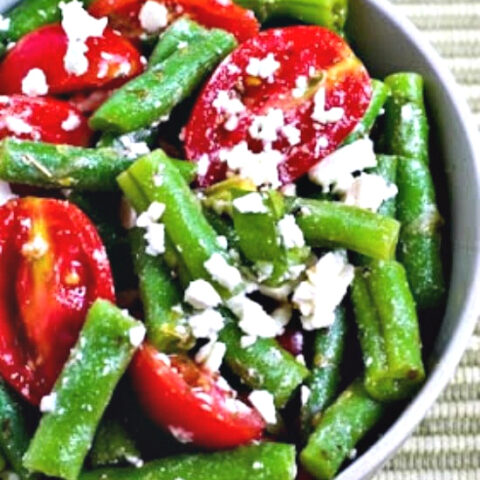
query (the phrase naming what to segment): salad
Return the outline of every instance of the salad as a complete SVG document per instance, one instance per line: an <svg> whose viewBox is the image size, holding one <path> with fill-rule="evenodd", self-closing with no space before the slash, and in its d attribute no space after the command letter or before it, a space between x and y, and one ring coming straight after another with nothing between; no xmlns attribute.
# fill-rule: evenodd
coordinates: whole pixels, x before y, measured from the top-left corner
<svg viewBox="0 0 480 480"><path fill-rule="evenodd" d="M386 415L417 392L425 378L420 328L443 303L445 290L441 251L441 224L429 162L429 124L424 104L422 76L412 72L395 73L382 80L372 79L343 31L347 13L346 0L93 0L24 0L0 18L2 53L0 64L0 303L0 478L11 479L60 478L66 480L259 480L330 479L372 441Z"/></svg>

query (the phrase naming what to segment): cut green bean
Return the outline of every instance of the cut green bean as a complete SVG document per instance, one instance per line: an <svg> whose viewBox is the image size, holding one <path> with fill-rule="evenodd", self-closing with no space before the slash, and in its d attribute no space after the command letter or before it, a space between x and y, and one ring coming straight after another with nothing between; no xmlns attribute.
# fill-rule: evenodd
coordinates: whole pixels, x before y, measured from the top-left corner
<svg viewBox="0 0 480 480"><path fill-rule="evenodd" d="M393 219L366 210L336 202L296 198L290 203L290 210L295 214L297 223L303 232L307 244L313 247L321 247L344 248L376 259L390 259L394 257L399 235L400 223Z"/></svg>
<svg viewBox="0 0 480 480"><path fill-rule="evenodd" d="M125 133L147 127L164 117L168 116L173 108L192 93L195 88L204 80L207 75L236 45L234 37L223 30L211 30L207 38L199 39L185 48L176 51L163 62L154 66L119 89L94 113L90 120L91 127L96 130L104 130ZM140 103L143 108L137 108Z"/></svg>
<svg viewBox="0 0 480 480"><path fill-rule="evenodd" d="M377 166L371 169L367 169L367 173L376 174L380 176L389 184L397 184L397 171L398 157L387 155L377 155ZM389 217L394 218L396 213L396 196L383 202L377 212L378 214Z"/></svg>
<svg viewBox="0 0 480 480"><path fill-rule="evenodd" d="M362 120L357 125L351 134L344 140L343 144L346 145L369 135L389 96L390 92L389 87L379 80L372 79L372 97L368 108Z"/></svg>
<svg viewBox="0 0 480 480"><path fill-rule="evenodd" d="M380 419L384 411L384 407L378 402L370 398L365 390L361 380L357 380L341 394L339 398L326 410L314 432L310 437L306 446L300 455L300 461L304 468L318 480L329 480L333 478L356 445Z"/></svg>
<svg viewBox="0 0 480 480"><path fill-rule="evenodd" d="M58 477L68 480L77 480L85 458L93 440L96 429L113 393L114 389L129 363L137 346L141 343L144 327L108 301L98 299L90 309L78 341L69 358L49 397L50 409L43 417L24 458L24 464L28 470L41 472L49 476Z"/></svg>
<svg viewBox="0 0 480 480"><path fill-rule="evenodd" d="M334 399L338 391L341 378L340 369L344 351L344 347L347 331L347 322L344 308L339 307L336 312L335 322L327 329L320 330L315 333L313 353L314 353L311 371L311 373L306 382L308 389L308 396L301 408L301 419L302 433L307 436L321 419L321 415Z"/></svg>
<svg viewBox="0 0 480 480"><path fill-rule="evenodd" d="M8 386L2 380L0 383L0 449L3 454L10 465L11 469L23 480L33 478L22 465L22 458L28 447L31 436L25 420L25 413L23 408L16 396L10 391Z"/></svg>
<svg viewBox="0 0 480 480"><path fill-rule="evenodd" d="M226 476L231 480L249 480L253 478L257 480L294 480L296 475L295 454L295 446L277 443L264 443L256 445L247 446L224 452L208 453L170 457L154 461L140 468L121 468L103 469L85 473L80 476L80 480L172 480L176 479L189 480L225 480Z"/></svg>
<svg viewBox="0 0 480 480"><path fill-rule="evenodd" d="M117 178L120 186L135 209L142 211L154 201L164 204L166 208L162 218L167 236L176 249L192 279L203 278L212 282L223 297L229 297L233 291L242 288L240 279L238 285L226 285L225 280L229 282L235 280L232 278L220 280L207 270L205 264L215 253L224 256L225 252L218 243L217 234L207 221L204 216L199 202L173 163L160 149L138 160L125 172Z"/></svg>
<svg viewBox="0 0 480 480"><path fill-rule="evenodd" d="M343 31L347 16L348 4L347 0L286 0L235 0L235 2L244 7L253 10L259 19L263 22L271 18L280 17L288 17L296 19L312 24L320 25L339 32Z"/></svg>
<svg viewBox="0 0 480 480"><path fill-rule="evenodd" d="M445 285L441 253L441 226L443 222L437 208L433 181L428 167L421 159L407 158L399 158L397 172L397 183L399 191L397 198L397 218L402 224L398 252L398 257L401 263L405 266L409 282L418 308L423 309L439 306L445 293Z"/></svg>
<svg viewBox="0 0 480 480"><path fill-rule="evenodd" d="M405 271L401 264L394 261L389 262L373 262L367 271L358 268L352 290L352 297L366 371L365 380L365 388L371 396L380 401L394 401L409 398L418 388L426 377L422 361L419 327L413 296L410 291Z"/></svg>
<svg viewBox="0 0 480 480"><path fill-rule="evenodd" d="M292 395L309 373L305 366L300 363L288 352L282 348L274 339L260 338L252 345L246 348L241 345L241 338L244 334L236 324L229 313L224 312L227 320L225 328L220 333L219 338L226 346L225 361L232 371L240 377L245 384L254 389L267 390L273 395L276 407L283 408Z"/></svg>
<svg viewBox="0 0 480 480"><path fill-rule="evenodd" d="M0 142L0 179L14 183L25 184L45 188L70 188L78 190L103 191L119 190L115 178L133 162L127 158L120 156L114 149L108 148L94 149L19 140L7 138Z"/></svg>
<svg viewBox="0 0 480 480"><path fill-rule="evenodd" d="M418 159L427 164L429 163L428 133L429 129L425 108L423 91L424 85L423 77L414 73L398 73L385 78L385 84L391 89L391 94L385 106L385 129L383 141L386 153Z"/></svg>
<svg viewBox="0 0 480 480"><path fill-rule="evenodd" d="M103 419L95 436L90 455L91 464L95 468L110 466L128 463L139 464L141 461L140 453L131 437L119 421L111 418Z"/></svg>
<svg viewBox="0 0 480 480"><path fill-rule="evenodd" d="M172 277L169 268L164 264L162 259L146 254L146 242L143 237L144 231L136 227L129 234L136 273L139 279L139 288L143 306L148 341L160 351L165 352L171 352L188 349L192 346L189 332L185 324L183 312L175 311L174 307L180 304L182 300L181 290Z"/></svg>

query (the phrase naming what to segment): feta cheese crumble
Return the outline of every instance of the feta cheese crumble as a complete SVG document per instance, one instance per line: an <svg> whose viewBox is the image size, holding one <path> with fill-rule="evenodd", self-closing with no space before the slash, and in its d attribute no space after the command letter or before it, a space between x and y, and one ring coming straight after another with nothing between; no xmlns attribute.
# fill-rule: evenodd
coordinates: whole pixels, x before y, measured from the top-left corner
<svg viewBox="0 0 480 480"><path fill-rule="evenodd" d="M268 53L267 56L261 59L254 57L250 58L248 64L246 68L246 73L249 75L267 80L268 83L272 83L274 80L274 76L275 72L279 69L281 65L275 58L274 53Z"/></svg>
<svg viewBox="0 0 480 480"><path fill-rule="evenodd" d="M369 138L364 138L342 147L326 157L316 165L309 171L309 177L312 182L321 186L324 193L328 192L331 186L335 186L335 191L344 192L350 187L354 180L352 173L376 166L377 162L374 150L373 142Z"/></svg>
<svg viewBox="0 0 480 480"><path fill-rule="evenodd" d="M48 94L49 88L47 81L46 76L43 70L39 68L31 68L22 80L22 93L29 96L40 96Z"/></svg>
<svg viewBox="0 0 480 480"><path fill-rule="evenodd" d="M61 127L64 131L72 131L79 127L81 123L81 121L80 116L73 112L69 112L69 114L67 118L62 122Z"/></svg>
<svg viewBox="0 0 480 480"><path fill-rule="evenodd" d="M306 405L310 397L311 393L311 391L309 387L305 385L302 385L301 390L301 402L302 406Z"/></svg>
<svg viewBox="0 0 480 480"><path fill-rule="evenodd" d="M131 327L128 332L130 344L135 347L139 347L142 343L145 337L146 333L146 329L144 325L136 325L138 326Z"/></svg>
<svg viewBox="0 0 480 480"><path fill-rule="evenodd" d="M295 98L300 98L304 96L308 88L308 80L307 76L303 75L301 75L296 78L295 84L296 88L292 90L292 96Z"/></svg>
<svg viewBox="0 0 480 480"><path fill-rule="evenodd" d="M54 411L56 407L57 401L57 393L53 392L48 395L44 396L41 398L39 408L41 413L50 413Z"/></svg>
<svg viewBox="0 0 480 480"><path fill-rule="evenodd" d="M230 291L232 291L242 283L242 278L239 270L235 267L230 265L222 255L218 253L214 253L204 264L204 267L211 276L213 280Z"/></svg>
<svg viewBox="0 0 480 480"><path fill-rule="evenodd" d="M7 116L5 119L5 125L8 130L16 135L29 134L33 133L33 127L24 120L18 117L12 116Z"/></svg>
<svg viewBox="0 0 480 480"><path fill-rule="evenodd" d="M248 194L241 197L237 198L232 202L233 206L238 212L243 213L268 213L267 209L263 202L263 199L260 193L256 192L253 192Z"/></svg>
<svg viewBox="0 0 480 480"><path fill-rule="evenodd" d="M195 357L195 361L201 364L211 372L218 372L222 364L224 356L226 352L226 346L223 342L211 341L199 349Z"/></svg>
<svg viewBox="0 0 480 480"><path fill-rule="evenodd" d="M248 397L249 400L254 407L262 417L266 423L271 425L276 424L277 420L276 410L274 402L274 398L272 394L265 390L253 390Z"/></svg>
<svg viewBox="0 0 480 480"><path fill-rule="evenodd" d="M359 177L355 178L349 189L345 193L344 203L348 205L356 206L360 208L366 209L377 212L383 202L395 197L398 193L398 189L396 185L387 183L385 179L379 175L362 173Z"/></svg>
<svg viewBox="0 0 480 480"><path fill-rule="evenodd" d="M305 246L305 240L302 231L297 224L293 215L287 214L278 222L277 227L283 244L287 249L303 247Z"/></svg>
<svg viewBox="0 0 480 480"><path fill-rule="evenodd" d="M98 19L90 15L84 8L82 2L75 0L68 2L60 2L59 6L62 13L62 27L68 39L67 51L64 58L64 66L67 72L77 76L82 75L87 72L89 65L88 60L85 54L89 50L85 42L91 37L101 37L107 25L108 21L106 17Z"/></svg>
<svg viewBox="0 0 480 480"><path fill-rule="evenodd" d="M152 0L147 0L142 7L140 11L138 16L141 26L146 32L151 33L155 33L164 28L168 25L168 9L162 4Z"/></svg>
<svg viewBox="0 0 480 480"><path fill-rule="evenodd" d="M224 328L224 320L222 315L218 312L210 308L202 311L189 317L188 320L192 333L195 338L201 338L216 339L218 332Z"/></svg>
<svg viewBox="0 0 480 480"><path fill-rule="evenodd" d="M345 113L343 108L339 107L333 107L327 110L326 107L326 91L325 87L320 87L316 93L314 97L314 109L311 118L315 121L322 124L335 123L342 119Z"/></svg>
<svg viewBox="0 0 480 480"><path fill-rule="evenodd" d="M292 124L286 125L283 110L276 108L270 108L265 115L258 115L254 116L251 124L248 130L251 138L264 142L264 145L271 148L271 144L279 139L279 134L282 134L287 140L291 146L297 145L300 141L301 137L301 133L299 129Z"/></svg>
<svg viewBox="0 0 480 480"><path fill-rule="evenodd" d="M200 310L218 306L222 301L220 296L213 286L208 282L202 279L198 279L191 282L190 283L185 291L184 300L195 308Z"/></svg>
<svg viewBox="0 0 480 480"><path fill-rule="evenodd" d="M162 216L165 210L165 205L158 202L152 202L146 211L139 215L136 221L136 226L140 228L144 228L146 231L144 238L147 242L146 253L152 256L156 256L165 252L165 226L158 222Z"/></svg>
<svg viewBox="0 0 480 480"><path fill-rule="evenodd" d="M6 18L2 15L0 13L0 31L7 31L9 30L11 21L10 18Z"/></svg>
<svg viewBox="0 0 480 480"><path fill-rule="evenodd" d="M238 127L239 121L239 115L246 110L245 106L239 98L231 98L228 92L224 90L220 90L212 104L217 111L218 112L226 115L226 120L224 124L224 128L228 131L234 131Z"/></svg>
<svg viewBox="0 0 480 480"><path fill-rule="evenodd" d="M305 330L309 331L330 326L335 321L335 310L341 302L354 278L354 267L348 263L345 255L339 251L328 253L319 259L317 263L306 271L307 279L301 282L295 290L292 299L294 306L300 311L302 325Z"/></svg>

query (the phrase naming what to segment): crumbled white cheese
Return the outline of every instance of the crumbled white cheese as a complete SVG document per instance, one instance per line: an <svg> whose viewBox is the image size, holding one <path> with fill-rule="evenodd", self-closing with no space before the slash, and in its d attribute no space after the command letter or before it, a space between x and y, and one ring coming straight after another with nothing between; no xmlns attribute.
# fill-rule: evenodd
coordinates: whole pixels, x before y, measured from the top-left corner
<svg viewBox="0 0 480 480"><path fill-rule="evenodd" d="M146 333L146 329L144 325L140 324L130 328L128 332L130 344L135 347L139 347L142 343L145 337Z"/></svg>
<svg viewBox="0 0 480 480"><path fill-rule="evenodd" d="M255 470L259 470L264 468L264 464L260 461L255 461L254 463L253 461L252 468Z"/></svg>
<svg viewBox="0 0 480 480"><path fill-rule="evenodd" d="M300 311L302 325L305 330L309 331L330 326L335 321L335 310L343 299L349 286L354 278L354 267L348 263L345 255L341 252L336 251L328 253L319 259L317 263L306 271L307 279L301 282L295 290L292 299L294 306Z"/></svg>
<svg viewBox="0 0 480 480"><path fill-rule="evenodd" d="M64 131L72 131L79 127L81 123L81 119L80 119L79 115L73 112L69 112L68 117L62 122L61 127Z"/></svg>
<svg viewBox="0 0 480 480"><path fill-rule="evenodd" d="M283 135L287 140L290 145L293 146L298 145L301 141L301 133L300 129L291 124L289 124L282 127L281 131Z"/></svg>
<svg viewBox="0 0 480 480"><path fill-rule="evenodd" d="M0 181L0 206L3 205L10 200L18 197L12 191L9 183L8 182Z"/></svg>
<svg viewBox="0 0 480 480"><path fill-rule="evenodd" d="M242 278L239 270L235 267L230 265L224 257L219 253L215 253L204 263L204 267L211 276L213 280L230 291L232 291L242 283Z"/></svg>
<svg viewBox="0 0 480 480"><path fill-rule="evenodd" d="M227 237L223 236L224 235L220 235L216 237L218 245L223 249L226 250L228 249L228 241Z"/></svg>
<svg viewBox="0 0 480 480"><path fill-rule="evenodd" d="M173 436L174 436L177 441L183 444L191 443L193 440L193 433L187 431L181 427L177 426L169 425L168 429Z"/></svg>
<svg viewBox="0 0 480 480"><path fill-rule="evenodd" d="M120 142L122 147L121 151L122 155L123 155L130 159L135 159L141 156L146 155L150 153L150 149L146 142L142 141L139 142L134 140L133 134L126 134L119 137Z"/></svg>
<svg viewBox="0 0 480 480"><path fill-rule="evenodd" d="M125 456L125 460L132 465L137 468L141 468L144 464L144 462L140 457L133 455L128 454L126 455Z"/></svg>
<svg viewBox="0 0 480 480"><path fill-rule="evenodd" d="M195 357L195 362L200 363L211 372L218 372L222 364L224 356L226 352L226 346L224 343L212 340L201 348L198 352Z"/></svg>
<svg viewBox="0 0 480 480"><path fill-rule="evenodd" d="M153 222L157 222L162 216L165 210L165 204L155 201L149 205L146 211L139 215L137 219L136 226L141 228L145 228L149 226Z"/></svg>
<svg viewBox="0 0 480 480"><path fill-rule="evenodd" d="M360 176L355 178L352 184L345 194L344 203L348 205L356 206L360 208L366 209L377 212L383 202L395 197L399 191L396 185L387 183L385 179L379 175L362 173Z"/></svg>
<svg viewBox="0 0 480 480"><path fill-rule="evenodd" d="M76 0L72 0L68 2L60 2L59 6L62 13L62 27L68 39L67 51L64 58L64 66L67 72L80 76L87 72L89 64L85 54L88 50L86 43L87 39L91 37L101 37L107 25L108 21L107 17L98 19L90 15L84 8L82 2Z"/></svg>
<svg viewBox="0 0 480 480"><path fill-rule="evenodd" d="M39 68L31 68L22 80L22 93L29 96L40 96L48 94L49 88L47 81L46 76L43 70Z"/></svg>
<svg viewBox="0 0 480 480"><path fill-rule="evenodd" d="M45 413L49 413L54 411L56 407L57 401L57 393L53 392L48 395L44 396L41 398L39 408L40 408L40 412Z"/></svg>
<svg viewBox="0 0 480 480"><path fill-rule="evenodd" d="M216 339L218 332L224 328L224 318L219 312L211 308L209 308L189 317L188 320L192 333L195 338L201 338Z"/></svg>
<svg viewBox="0 0 480 480"><path fill-rule="evenodd" d="M213 286L208 282L202 279L198 279L191 282L190 283L185 291L184 297L184 301L197 309L205 309L218 306L222 301L220 296Z"/></svg>
<svg viewBox="0 0 480 480"><path fill-rule="evenodd" d="M322 124L333 123L340 121L343 117L345 113L343 108L339 107L333 107L327 110L326 107L326 91L325 87L320 87L316 93L314 97L314 109L311 117L313 120Z"/></svg>
<svg viewBox="0 0 480 480"><path fill-rule="evenodd" d="M4 16L0 14L0 31L5 31L9 30L11 21L10 18L8 18L2 17Z"/></svg>
<svg viewBox="0 0 480 480"><path fill-rule="evenodd" d="M165 252L165 226L158 222L162 216L165 210L165 205L158 202L152 202L146 211L139 215L136 221L136 226L146 230L144 237L147 243L146 253L152 256L156 256Z"/></svg>
<svg viewBox="0 0 480 480"><path fill-rule="evenodd" d="M267 213L268 211L266 207L263 202L263 199L260 193L256 192L252 192L241 197L237 198L232 202L233 206L238 212L243 213Z"/></svg>
<svg viewBox="0 0 480 480"><path fill-rule="evenodd" d="M197 164L197 172L198 176L202 177L206 175L208 172L210 164L210 160L208 154L204 154L198 159Z"/></svg>
<svg viewBox="0 0 480 480"><path fill-rule="evenodd" d="M274 80L274 76L275 72L279 69L281 65L275 58L274 53L270 53L262 59L254 57L250 58L246 70L246 74L268 80L266 82L272 83Z"/></svg>
<svg viewBox="0 0 480 480"><path fill-rule="evenodd" d="M288 249L301 247L305 247L305 240L302 231L297 224L293 215L287 214L278 222L277 227L284 246Z"/></svg>
<svg viewBox="0 0 480 480"><path fill-rule="evenodd" d="M291 283L287 283L277 287L270 287L263 285L259 285L258 289L261 294L278 301L283 302L287 301L289 296L293 292L293 287Z"/></svg>
<svg viewBox="0 0 480 480"><path fill-rule="evenodd" d="M311 393L311 391L309 387L305 385L302 385L301 390L301 403L303 406L306 405L310 397Z"/></svg>
<svg viewBox="0 0 480 480"><path fill-rule="evenodd" d="M271 313L271 317L280 325L286 326L289 323L292 316L292 308L290 304L286 303L278 307Z"/></svg>
<svg viewBox="0 0 480 480"><path fill-rule="evenodd" d="M139 20L142 27L146 32L151 33L155 33L164 28L168 25L168 9L161 3L151 0L147 0L142 7L139 13Z"/></svg>
<svg viewBox="0 0 480 480"><path fill-rule="evenodd" d="M33 132L33 127L27 123L22 119L18 117L8 115L5 119L5 124L7 129L15 135L30 134Z"/></svg>
<svg viewBox="0 0 480 480"><path fill-rule="evenodd" d="M304 96L308 88L308 80L307 76L301 75L297 77L295 82L296 88L292 90L292 94L294 98L300 98Z"/></svg>
<svg viewBox="0 0 480 480"><path fill-rule="evenodd" d="M260 140L264 142L275 142L278 138L278 131L285 125L285 121L283 111L277 108L270 108L266 114L267 115L255 115L248 131L251 137L254 139Z"/></svg>
<svg viewBox="0 0 480 480"><path fill-rule="evenodd" d="M257 342L255 341L259 338L253 335L245 335L240 338L240 344L241 348L247 348L251 346Z"/></svg>
<svg viewBox="0 0 480 480"><path fill-rule="evenodd" d="M47 252L49 248L48 244L45 240L40 234L36 234L32 240L23 244L21 251L22 255L30 259L34 260L39 259L44 256Z"/></svg>
<svg viewBox="0 0 480 480"><path fill-rule="evenodd" d="M274 189L281 186L278 173L278 165L283 161L284 157L282 153L267 147L262 152L256 153L249 150L247 142L242 141L231 149L222 149L219 154L219 159L227 163L229 170L236 173L242 178L251 180L257 186L269 186Z"/></svg>
<svg viewBox="0 0 480 480"><path fill-rule="evenodd" d="M266 338L273 338L284 333L285 327L289 320L280 316L274 317L268 314L260 304L243 295L238 295L227 300L227 305L239 319L238 327L248 336Z"/></svg>
<svg viewBox="0 0 480 480"><path fill-rule="evenodd" d="M226 115L226 120L224 124L224 128L228 131L234 131L238 127L239 119L239 115L246 110L245 106L239 98L231 98L229 92L224 90L220 90L212 104L213 106L218 112Z"/></svg>
<svg viewBox="0 0 480 480"><path fill-rule="evenodd" d="M336 191L343 191L350 186L354 179L352 173L376 166L377 162L372 141L368 138L364 138L340 148L326 157L316 165L309 171L309 177L311 181L321 186L324 192L328 192L332 185L336 185Z"/></svg>
<svg viewBox="0 0 480 480"><path fill-rule="evenodd" d="M269 392L265 390L254 390L248 397L249 400L254 407L262 417L266 423L272 425L276 423L277 419L276 408L275 409L274 399L273 395Z"/></svg>
<svg viewBox="0 0 480 480"><path fill-rule="evenodd" d="M297 188L295 183L290 183L282 186L280 190L283 195L287 197L293 197L297 196Z"/></svg>

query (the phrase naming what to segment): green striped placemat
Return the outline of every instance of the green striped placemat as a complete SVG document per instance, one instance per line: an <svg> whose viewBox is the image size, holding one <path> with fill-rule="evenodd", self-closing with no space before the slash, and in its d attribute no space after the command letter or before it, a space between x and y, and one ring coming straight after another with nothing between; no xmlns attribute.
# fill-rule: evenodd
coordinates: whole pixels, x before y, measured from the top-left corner
<svg viewBox="0 0 480 480"><path fill-rule="evenodd" d="M478 325L469 349L465 355L455 377L418 429L397 454L374 479L377 480L480 480L480 325ZM477 124L480 129L480 0L392 0L404 14L411 18L443 57L455 76L470 104Z"/></svg>

